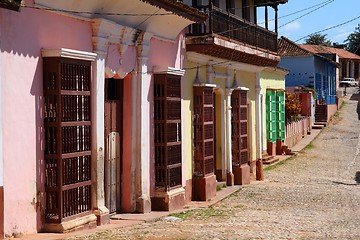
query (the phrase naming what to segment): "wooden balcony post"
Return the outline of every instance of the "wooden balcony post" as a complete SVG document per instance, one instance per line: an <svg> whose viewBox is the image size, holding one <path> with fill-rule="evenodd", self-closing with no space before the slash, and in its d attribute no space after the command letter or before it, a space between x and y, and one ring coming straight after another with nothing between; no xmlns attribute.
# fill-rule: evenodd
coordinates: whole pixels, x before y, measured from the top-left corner
<svg viewBox="0 0 360 240"><path fill-rule="evenodd" d="M274 5L273 7L275 11L275 32L278 33L278 5Z"/></svg>
<svg viewBox="0 0 360 240"><path fill-rule="evenodd" d="M213 21L212 23L213 19L213 3L211 0L208 7L209 11L209 28L208 30L210 34L213 34ZM205 31L206 33L206 30Z"/></svg>
<svg viewBox="0 0 360 240"><path fill-rule="evenodd" d="M265 27L268 31L268 6L265 6Z"/></svg>

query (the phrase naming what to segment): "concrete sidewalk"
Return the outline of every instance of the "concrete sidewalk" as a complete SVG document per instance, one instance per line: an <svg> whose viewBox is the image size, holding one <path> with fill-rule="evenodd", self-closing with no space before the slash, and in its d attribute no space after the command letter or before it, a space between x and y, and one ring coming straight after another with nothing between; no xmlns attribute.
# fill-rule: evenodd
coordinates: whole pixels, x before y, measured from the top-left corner
<svg viewBox="0 0 360 240"><path fill-rule="evenodd" d="M110 224L103 225L92 229L78 231L60 234L58 233L39 233L30 235L20 236L16 239L33 240L41 239L44 240L49 240L64 239L75 236L86 235L97 232L115 228L119 228L136 225L146 221L155 221L160 218L165 217L171 214L178 213L189 210L208 207L215 204L229 196L239 190L242 187L237 185L236 186L226 187L217 192L216 196L212 199L206 202L200 201L192 201L182 209L170 212L168 211L154 211L149 213L141 214L134 213L130 214L116 214L111 217Z"/></svg>
<svg viewBox="0 0 360 240"><path fill-rule="evenodd" d="M312 129L310 135L305 135L305 137L300 140L295 146L291 147L292 152L300 152L302 150L315 139L322 130L323 129Z"/></svg>
<svg viewBox="0 0 360 240"><path fill-rule="evenodd" d="M216 196L212 199L206 202L202 202L192 201L182 209L170 212L166 211L163 212L159 211L154 211L149 213L143 214L138 214L134 213L130 214L118 214L111 216L110 224L99 226L95 228L67 233L62 234L52 233L40 233L31 235L27 235L19 237L18 239L31 240L39 239L46 240L66 239L67 238L81 235L85 235L97 232L115 228L119 228L136 225L146 221L154 221L161 218L172 214L199 208L204 208L213 205L229 196L240 189L242 187L237 185L236 186L226 187L217 192ZM295 153L302 150L318 136L322 129L312 129L311 134L307 135L294 146L290 149ZM292 156L290 155L282 155L280 156L276 156L280 158L280 161L274 164L276 164Z"/></svg>

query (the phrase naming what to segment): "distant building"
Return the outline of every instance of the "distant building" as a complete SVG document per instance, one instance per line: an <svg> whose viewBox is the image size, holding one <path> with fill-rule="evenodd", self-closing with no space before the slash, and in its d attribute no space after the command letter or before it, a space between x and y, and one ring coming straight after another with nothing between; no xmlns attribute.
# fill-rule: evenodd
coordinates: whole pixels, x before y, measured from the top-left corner
<svg viewBox="0 0 360 240"><path fill-rule="evenodd" d="M287 87L292 87L303 86L313 88L316 93L316 103L318 107L318 111L315 110L315 121L327 122L332 114L337 110L337 69L341 66L337 61L338 59L337 55L330 52L321 54L314 51L315 47L312 45L307 45L297 44L290 40L282 36L279 40L279 55L281 56L281 60L278 66L288 69L289 71L285 78L285 83ZM320 109L322 105L326 105L325 110L321 110L322 113L320 115Z"/></svg>
<svg viewBox="0 0 360 240"><path fill-rule="evenodd" d="M340 63L339 80L341 80L344 78L355 78L358 82L360 79L360 56L357 55L346 50L341 48L327 47L326 46L310 45L302 44L301 46L305 49L313 53L321 55L336 54L339 58L338 62Z"/></svg>

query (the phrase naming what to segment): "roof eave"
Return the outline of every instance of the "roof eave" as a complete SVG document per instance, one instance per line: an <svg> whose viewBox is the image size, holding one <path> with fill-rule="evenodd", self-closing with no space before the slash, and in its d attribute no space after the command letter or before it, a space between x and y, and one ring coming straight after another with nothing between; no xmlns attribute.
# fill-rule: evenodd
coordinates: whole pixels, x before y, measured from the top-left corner
<svg viewBox="0 0 360 240"><path fill-rule="evenodd" d="M195 22L203 22L207 19L207 15L205 13L198 10L181 2L174 0L140 0L142 1L151 4L149 5L157 6L178 15L188 19Z"/></svg>

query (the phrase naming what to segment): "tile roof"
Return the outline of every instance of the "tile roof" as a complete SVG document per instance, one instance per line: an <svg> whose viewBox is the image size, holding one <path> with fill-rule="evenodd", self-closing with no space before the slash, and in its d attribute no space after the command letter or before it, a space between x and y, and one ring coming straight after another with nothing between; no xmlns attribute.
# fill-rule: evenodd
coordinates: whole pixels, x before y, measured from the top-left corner
<svg viewBox="0 0 360 240"><path fill-rule="evenodd" d="M324 59L337 66L338 67L340 66L339 63L335 62L328 58L324 56L320 55L322 53L314 51L315 50L311 48L307 48L302 44L297 44L287 38L282 36L278 41L278 54L280 57L284 57L305 56L315 56ZM314 46L316 47L318 45L311 45L309 46ZM333 53L331 52L325 52L328 53Z"/></svg>
<svg viewBox="0 0 360 240"><path fill-rule="evenodd" d="M324 46L314 45L304 44L300 44L300 46L310 52L315 53L313 54L328 53L337 54L340 58L347 59L349 59L360 60L360 56L359 56L344 49L337 48Z"/></svg>
<svg viewBox="0 0 360 240"><path fill-rule="evenodd" d="M313 55L315 54L303 48L299 45L287 38L282 36L278 41L278 53L281 57L300 56L308 56Z"/></svg>

